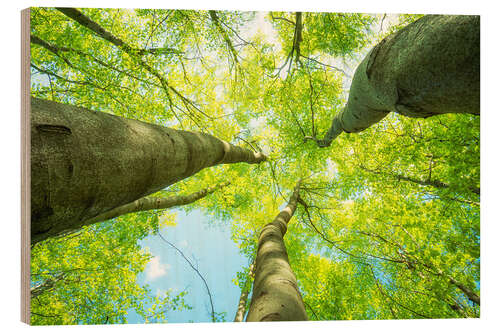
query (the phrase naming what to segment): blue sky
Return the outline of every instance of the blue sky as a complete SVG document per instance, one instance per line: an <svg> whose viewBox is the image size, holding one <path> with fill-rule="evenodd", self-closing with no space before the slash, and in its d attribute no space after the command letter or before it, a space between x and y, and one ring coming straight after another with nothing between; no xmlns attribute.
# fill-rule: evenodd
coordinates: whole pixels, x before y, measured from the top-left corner
<svg viewBox="0 0 500 333"><path fill-rule="evenodd" d="M230 227L203 215L200 210L194 210L186 214L183 210L174 210L177 214L177 225L172 227L166 227L160 230L164 238L179 248L190 261L195 265L206 280L212 295L214 306L216 312L226 312L225 321L233 320L240 294L240 289L232 282L238 272L248 265L248 260L240 254L237 246L231 239ZM170 323L203 322L211 322L209 298L202 280L177 251L164 242L159 236L151 235L140 242L141 246L149 249L150 253L154 256L145 269L138 277L139 285L148 284L153 293L162 292L172 288L174 296L185 289L188 293L185 299L186 303L191 306L193 310L173 311L167 313L166 318ZM142 318L131 312L128 316L129 323L135 323L142 322Z"/></svg>

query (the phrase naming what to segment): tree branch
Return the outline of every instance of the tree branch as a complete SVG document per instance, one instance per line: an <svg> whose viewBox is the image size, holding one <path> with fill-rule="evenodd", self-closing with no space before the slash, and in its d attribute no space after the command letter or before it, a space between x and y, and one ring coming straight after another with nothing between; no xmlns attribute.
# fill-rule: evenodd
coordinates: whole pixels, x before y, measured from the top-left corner
<svg viewBox="0 0 500 333"><path fill-rule="evenodd" d="M242 287L241 290L240 298L238 303L238 307L235 315L234 322L242 322L244 318L247 304L248 300L248 296L252 287L252 281L254 277L255 269L255 258L254 261L250 264L249 268L249 272L247 276L245 283Z"/></svg>
<svg viewBox="0 0 500 333"><path fill-rule="evenodd" d="M57 7L55 8L68 17L74 20L95 33L100 37L110 42L129 55L145 69L159 80L160 83L167 96L171 110L179 121L180 123L180 120L173 109L173 104L169 90L179 97L187 112L180 110L200 128L204 128L198 121L195 114L191 110L192 107L195 111L202 113L206 118L212 118L205 113L189 99L184 96L173 87L169 85L168 81L154 68L148 64L141 58L138 50L128 45L124 41L108 32L97 23L93 21L78 10L74 8L63 8Z"/></svg>
<svg viewBox="0 0 500 333"><path fill-rule="evenodd" d="M223 38L232 56L234 61L238 64L239 63L238 59L238 55L227 33L223 28L220 23L219 18L215 10L209 10L209 14L212 21L214 25L217 29Z"/></svg>
<svg viewBox="0 0 500 333"><path fill-rule="evenodd" d="M138 77L127 71L120 69L105 62L99 59L91 54L85 52L77 49L63 46L57 46L46 41L35 35L31 35L30 38L31 43L41 46L45 48L61 58L66 62L67 59L62 56L61 53L66 52L71 52L87 57L102 66L110 69L117 72L128 76L138 81L146 83L146 84L162 88L162 86L144 79Z"/></svg>
<svg viewBox="0 0 500 333"><path fill-rule="evenodd" d="M84 222L84 225L88 225L104 221L123 215L136 212L152 210L158 210L187 205L199 200L221 188L222 188L230 184L230 182L225 182L187 195L183 195L160 198L158 197L144 197L127 204L115 208L97 216Z"/></svg>
<svg viewBox="0 0 500 333"><path fill-rule="evenodd" d="M162 236L160 232L158 232L158 236L166 243L177 251L188 264L196 273L204 283L207 293L208 294L211 308L211 318L212 322L216 321L214 306L211 293L205 278L203 276L200 272L184 254L184 253L173 244L167 240Z"/></svg>
<svg viewBox="0 0 500 333"><path fill-rule="evenodd" d="M430 319L432 318L428 316L415 311L402 304L398 302L391 296L387 293L384 292L379 284L378 280L375 275L371 265L369 265L369 268L375 281L377 286L380 293L386 297L393 303L404 309L405 309L418 316L423 318Z"/></svg>

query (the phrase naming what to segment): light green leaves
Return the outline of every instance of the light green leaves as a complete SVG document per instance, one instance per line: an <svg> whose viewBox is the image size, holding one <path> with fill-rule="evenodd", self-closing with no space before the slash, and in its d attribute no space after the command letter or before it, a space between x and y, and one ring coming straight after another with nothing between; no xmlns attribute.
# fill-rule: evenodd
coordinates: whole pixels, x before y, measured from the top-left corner
<svg viewBox="0 0 500 333"><path fill-rule="evenodd" d="M362 14L302 13L300 46L297 42L297 13L274 12L268 15L217 10L217 22L208 11L87 9L80 11L135 50L127 52L51 8L32 8L31 34L44 42L31 42L32 95L171 127L208 132L224 140L266 154L270 159L259 165L221 165L203 171L154 195L188 194L228 180L231 184L185 209L199 209L219 223L231 226L232 238L251 262L254 255L257 237L262 227L273 219L300 177L304 179L300 203L285 237L289 257L311 320L356 319L478 317L479 310L449 278L479 294L479 222L480 180L479 118L468 115L445 115L417 120L392 114L360 134L343 134L326 149L319 149L314 141L304 141L305 136L322 136L345 103L345 84L349 79L343 61L359 58L369 43L385 36L379 33L380 17ZM146 322L166 321L170 310L190 308L183 301L184 293L153 295L147 287L137 285L136 277L149 260L149 254L140 249L137 242L163 225L175 227L175 216L162 212L141 212L36 245L32 250L32 288L44 286L47 290L32 299L33 324L124 323L128 311L135 311ZM403 14L400 21L388 31L396 31L418 17ZM270 30L251 34L261 18ZM242 286L246 277L245 271L234 279Z"/></svg>

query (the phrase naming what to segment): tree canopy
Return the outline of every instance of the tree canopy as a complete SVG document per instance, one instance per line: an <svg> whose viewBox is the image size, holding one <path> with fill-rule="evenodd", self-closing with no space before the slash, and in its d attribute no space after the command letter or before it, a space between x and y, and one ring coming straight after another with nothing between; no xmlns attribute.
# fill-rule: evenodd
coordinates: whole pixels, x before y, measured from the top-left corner
<svg viewBox="0 0 500 333"><path fill-rule="evenodd" d="M177 129L202 132L268 156L265 162L255 165L244 164L216 165L149 196L155 198L189 194L221 184L231 183L182 209L197 209L231 229L233 239L250 264L255 259L258 235L288 201L296 183L302 178L302 188L295 213L284 239L291 265L310 320L434 318L479 317L480 255L480 134L479 117L471 114L444 114L424 119L409 118L393 113L360 133L340 135L328 148L320 148L309 137L322 137L347 101L351 80L356 67L376 43L421 17L421 15L376 15L345 13L251 12L144 9L79 9L31 8L31 96ZM168 224L175 224L175 216L164 209L119 216L33 245L31 254L32 324L85 324L126 322L126 312L132 308L147 322L168 321L168 310L190 308L183 300L185 292L152 296L148 287L137 284L136 278L151 257L137 242ZM243 267L234 281L248 290L248 267Z"/></svg>

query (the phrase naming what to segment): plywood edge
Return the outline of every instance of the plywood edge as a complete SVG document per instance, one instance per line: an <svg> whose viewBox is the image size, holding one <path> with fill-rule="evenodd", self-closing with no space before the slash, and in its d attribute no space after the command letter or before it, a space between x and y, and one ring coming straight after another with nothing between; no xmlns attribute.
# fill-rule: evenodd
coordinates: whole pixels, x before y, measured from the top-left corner
<svg viewBox="0 0 500 333"><path fill-rule="evenodd" d="M30 223L30 183L31 185L30 176L30 142L30 66L30 9L28 8L21 11L21 321L30 325Z"/></svg>

